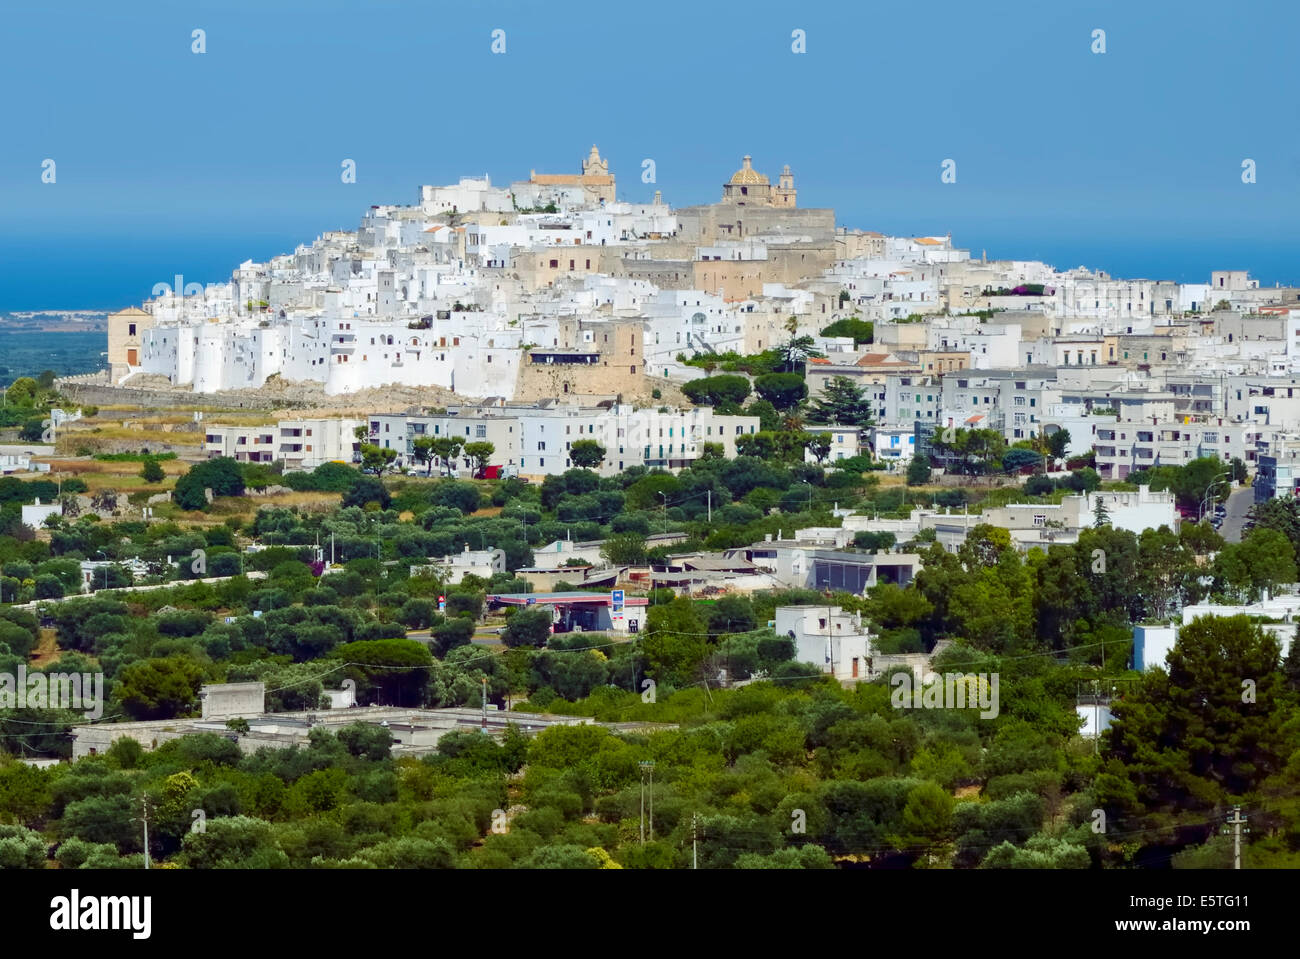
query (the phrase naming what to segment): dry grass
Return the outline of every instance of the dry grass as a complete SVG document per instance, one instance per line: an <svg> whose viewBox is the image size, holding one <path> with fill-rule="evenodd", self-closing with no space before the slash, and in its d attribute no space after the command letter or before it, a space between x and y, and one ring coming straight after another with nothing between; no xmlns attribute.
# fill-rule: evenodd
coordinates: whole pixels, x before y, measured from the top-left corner
<svg viewBox="0 0 1300 959"><path fill-rule="evenodd" d="M85 474L100 474L124 476L138 476L143 464L138 462L76 459L50 459L51 472L58 472L80 476L84 478ZM187 471L189 465L179 460L164 460L159 462L165 474L177 477Z"/></svg>
<svg viewBox="0 0 1300 959"><path fill-rule="evenodd" d="M164 425L141 422L122 426L120 422L114 426L101 426L90 429L75 430L70 428L63 430L56 439L60 449L74 449L81 446L94 447L96 443L119 442L128 442L136 447L166 445L199 447L203 444L204 435L202 431L186 431L166 429Z"/></svg>
<svg viewBox="0 0 1300 959"><path fill-rule="evenodd" d="M57 630L50 628L40 628L39 633L39 640L32 654L30 665L36 668L43 668L59 661L62 652L56 644Z"/></svg>

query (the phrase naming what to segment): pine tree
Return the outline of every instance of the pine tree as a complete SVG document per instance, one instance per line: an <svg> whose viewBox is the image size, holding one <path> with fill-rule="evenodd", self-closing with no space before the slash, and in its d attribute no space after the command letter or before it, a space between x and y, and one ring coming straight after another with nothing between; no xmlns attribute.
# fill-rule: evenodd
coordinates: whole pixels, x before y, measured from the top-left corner
<svg viewBox="0 0 1300 959"><path fill-rule="evenodd" d="M825 384L820 395L812 404L812 414L814 419L831 424L865 426L871 425L872 420L870 403L865 397L864 390L847 377L835 375Z"/></svg>

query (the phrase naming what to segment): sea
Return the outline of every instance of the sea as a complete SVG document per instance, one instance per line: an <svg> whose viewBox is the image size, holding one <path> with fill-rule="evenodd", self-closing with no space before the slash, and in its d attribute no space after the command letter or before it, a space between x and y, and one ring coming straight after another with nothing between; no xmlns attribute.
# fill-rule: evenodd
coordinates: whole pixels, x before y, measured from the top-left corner
<svg viewBox="0 0 1300 959"><path fill-rule="evenodd" d="M35 377L47 369L61 376L97 372L106 366L107 332L12 332L0 330L0 383L7 384L22 376Z"/></svg>

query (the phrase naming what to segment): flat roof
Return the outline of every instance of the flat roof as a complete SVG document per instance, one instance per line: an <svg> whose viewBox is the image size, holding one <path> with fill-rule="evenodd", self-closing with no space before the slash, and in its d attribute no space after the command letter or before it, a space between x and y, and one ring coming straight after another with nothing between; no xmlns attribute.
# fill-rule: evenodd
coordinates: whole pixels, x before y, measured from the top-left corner
<svg viewBox="0 0 1300 959"><path fill-rule="evenodd" d="M486 598L488 602L500 603L510 605L543 605L577 603L612 605L612 594L603 592L575 591L523 593L490 594ZM626 597L623 604L627 606L647 606L649 600L645 597Z"/></svg>

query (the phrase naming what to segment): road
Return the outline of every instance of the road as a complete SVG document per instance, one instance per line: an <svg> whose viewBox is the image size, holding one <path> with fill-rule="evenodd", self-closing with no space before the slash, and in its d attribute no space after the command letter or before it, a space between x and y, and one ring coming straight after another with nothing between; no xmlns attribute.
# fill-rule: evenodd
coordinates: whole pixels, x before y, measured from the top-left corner
<svg viewBox="0 0 1300 959"><path fill-rule="evenodd" d="M1224 521L1219 531L1226 541L1230 543L1240 543L1242 535L1242 528L1246 520L1248 511L1254 504L1254 492L1252 487L1243 487L1233 491L1227 501Z"/></svg>
<svg viewBox="0 0 1300 959"><path fill-rule="evenodd" d="M493 647L498 647L502 645L500 636L495 634L487 635L480 628L471 639L471 643L482 646ZM407 630L406 638L419 642L427 646L432 644L433 638L429 629Z"/></svg>

